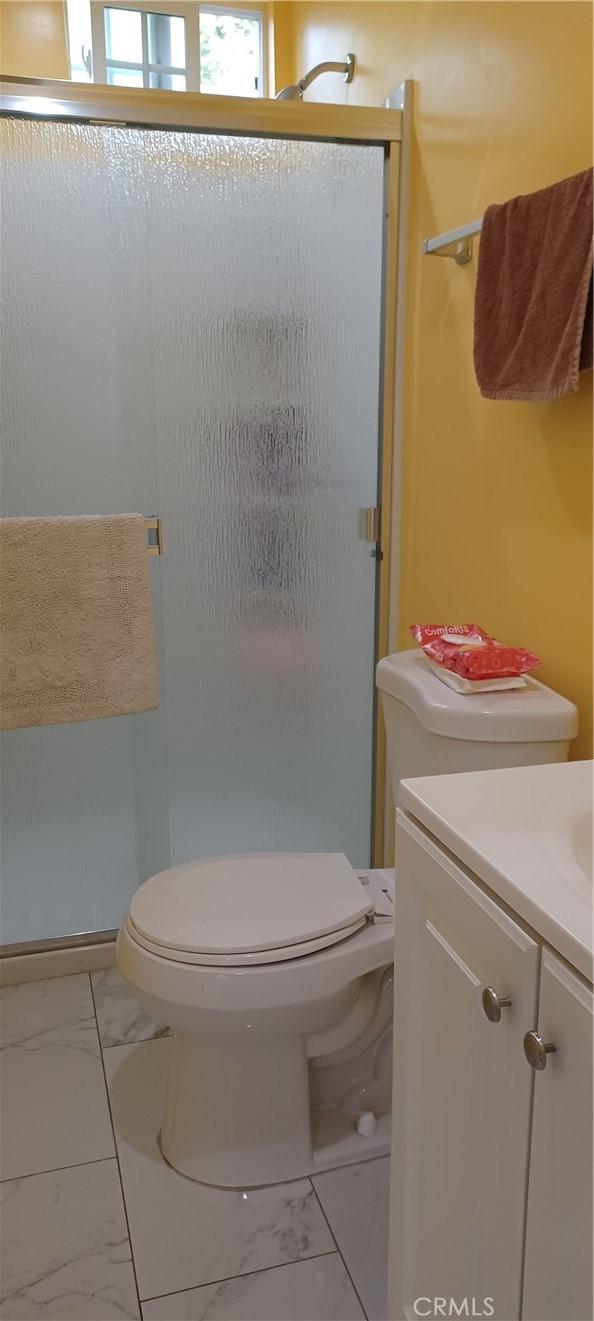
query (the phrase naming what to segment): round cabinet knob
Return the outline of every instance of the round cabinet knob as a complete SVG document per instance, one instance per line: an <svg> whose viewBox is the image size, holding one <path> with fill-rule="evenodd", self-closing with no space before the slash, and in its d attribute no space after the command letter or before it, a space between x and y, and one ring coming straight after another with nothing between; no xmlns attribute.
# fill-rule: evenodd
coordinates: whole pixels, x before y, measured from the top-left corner
<svg viewBox="0 0 594 1321"><path fill-rule="evenodd" d="M523 1042L525 1056L529 1064L534 1070L541 1071L545 1069L547 1061L547 1054L556 1052L556 1046L552 1043L545 1043L541 1035L533 1029L524 1035Z"/></svg>
<svg viewBox="0 0 594 1321"><path fill-rule="evenodd" d="M482 1004L484 1012L490 1022L497 1023L501 1020L501 1012L502 1008L511 1006L512 1002L510 998L505 998L499 997L496 991L491 987L485 987L482 992Z"/></svg>

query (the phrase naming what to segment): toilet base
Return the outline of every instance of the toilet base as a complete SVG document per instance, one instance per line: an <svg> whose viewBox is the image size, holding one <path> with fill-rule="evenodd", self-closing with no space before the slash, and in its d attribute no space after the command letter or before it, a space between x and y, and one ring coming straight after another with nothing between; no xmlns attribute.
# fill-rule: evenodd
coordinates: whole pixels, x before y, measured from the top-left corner
<svg viewBox="0 0 594 1321"><path fill-rule="evenodd" d="M363 1137L357 1130L357 1116L329 1103L310 1110L309 1066L303 1039L274 1043L275 1069L270 1075L270 1043L235 1044L231 1052L226 1042L199 1040L182 1031L174 1036L165 1107L159 1143L164 1160L180 1173L196 1181L223 1188L247 1188L288 1181L388 1153L390 1144L390 1114L378 1116L374 1133Z"/></svg>
<svg viewBox="0 0 594 1321"><path fill-rule="evenodd" d="M272 1074L269 1042L235 1042L231 1051L227 1041L198 1040L186 1032L175 1033L160 1140L162 1154L169 1164L191 1179L221 1187L249 1187L299 1178L311 1158L309 1123L308 1064L302 1039L275 1042L275 1068Z"/></svg>
<svg viewBox="0 0 594 1321"><path fill-rule="evenodd" d="M310 1155L309 1164L294 1174L293 1178L309 1177L330 1170L389 1155L391 1150L391 1113L378 1117L376 1132L368 1137L360 1136L351 1117L333 1107L328 1108L313 1117L314 1131L314 1143L316 1134L319 1140ZM212 1187L227 1188L236 1191L287 1182L283 1179L270 1179L263 1186L261 1178L258 1183L237 1184L218 1183L193 1175L173 1164L163 1149L161 1132L156 1140L164 1160L177 1172Z"/></svg>

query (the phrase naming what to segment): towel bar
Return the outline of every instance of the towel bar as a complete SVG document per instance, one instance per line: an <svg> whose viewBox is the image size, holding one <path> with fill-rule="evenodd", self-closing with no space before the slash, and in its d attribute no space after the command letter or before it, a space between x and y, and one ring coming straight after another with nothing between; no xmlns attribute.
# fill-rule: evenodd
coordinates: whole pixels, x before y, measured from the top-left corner
<svg viewBox="0 0 594 1321"><path fill-rule="evenodd" d="M147 554L150 556L160 556L163 552L162 525L161 519L157 516L150 516L145 519L145 523L147 532Z"/></svg>
<svg viewBox="0 0 594 1321"><path fill-rule="evenodd" d="M477 220L423 241L423 252L430 255L453 257L457 264L461 265L466 264L472 260L473 248L472 237L480 233L482 226L482 220Z"/></svg>

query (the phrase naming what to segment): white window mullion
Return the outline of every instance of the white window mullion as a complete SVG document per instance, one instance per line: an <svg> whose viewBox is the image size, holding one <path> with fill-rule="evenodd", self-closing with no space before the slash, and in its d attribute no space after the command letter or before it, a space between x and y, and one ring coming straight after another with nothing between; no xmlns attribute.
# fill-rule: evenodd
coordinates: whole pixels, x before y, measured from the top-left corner
<svg viewBox="0 0 594 1321"><path fill-rule="evenodd" d="M150 88L149 57L148 32L148 23L147 12L143 9L141 13L142 44L143 62L143 84L145 88Z"/></svg>
<svg viewBox="0 0 594 1321"><path fill-rule="evenodd" d="M93 78L95 82L102 83L106 82L105 17L105 5L91 2L92 56Z"/></svg>
<svg viewBox="0 0 594 1321"><path fill-rule="evenodd" d="M186 19L186 51L187 87L188 91L200 92L200 28L199 19L200 7L197 2L191 6Z"/></svg>
<svg viewBox="0 0 594 1321"><path fill-rule="evenodd" d="M128 70L139 72L143 72L143 64L128 61L120 60L106 59L106 68L112 68Z"/></svg>
<svg viewBox="0 0 594 1321"><path fill-rule="evenodd" d="M186 71L185 67L181 67L164 65L149 64L148 69L150 74L160 74L186 76Z"/></svg>

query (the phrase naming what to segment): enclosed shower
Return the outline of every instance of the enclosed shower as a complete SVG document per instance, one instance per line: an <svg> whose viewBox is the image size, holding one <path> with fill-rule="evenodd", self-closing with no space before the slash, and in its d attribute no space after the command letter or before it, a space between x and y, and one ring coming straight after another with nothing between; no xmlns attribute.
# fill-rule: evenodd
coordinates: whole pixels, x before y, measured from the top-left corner
<svg viewBox="0 0 594 1321"><path fill-rule="evenodd" d="M391 130L356 128L356 111L324 106L316 129L297 118L314 107L276 103L268 132L266 102L253 111L263 126L256 132L232 99L89 90L103 96L96 114L64 89L12 87L2 120L2 513L9 516L139 512L159 518L162 554L150 558L160 691L160 709L133 716L4 732L2 736L2 940L6 945L109 930L119 925L134 889L151 874L191 857L262 850L343 851L355 867L370 865L374 763L374 664L377 647L378 555L365 534L365 511L378 506L385 420L386 163L397 138L396 113L382 111ZM326 111L335 127L324 133Z"/></svg>

